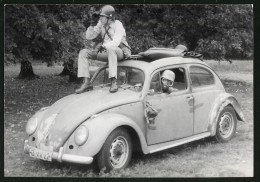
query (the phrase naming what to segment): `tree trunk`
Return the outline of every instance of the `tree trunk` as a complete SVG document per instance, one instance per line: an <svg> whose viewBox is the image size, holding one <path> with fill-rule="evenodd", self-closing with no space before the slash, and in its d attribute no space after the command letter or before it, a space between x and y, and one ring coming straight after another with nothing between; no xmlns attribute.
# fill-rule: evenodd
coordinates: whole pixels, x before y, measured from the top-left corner
<svg viewBox="0 0 260 182"><path fill-rule="evenodd" d="M23 79L32 79L40 77L34 74L32 66L30 61L26 60L22 60L24 61L21 61L21 67L20 72L18 78Z"/></svg>
<svg viewBox="0 0 260 182"><path fill-rule="evenodd" d="M53 61L48 61L47 63L47 67L52 67L53 65Z"/></svg>
<svg viewBox="0 0 260 182"><path fill-rule="evenodd" d="M63 64L63 69L61 73L60 72L59 76L64 76L71 75L71 72L74 72L72 71L73 69L73 63L70 62L72 61L65 61Z"/></svg>
<svg viewBox="0 0 260 182"><path fill-rule="evenodd" d="M64 67L62 71L59 75L60 76L69 76L69 81L72 82L78 82L76 83L82 82L82 79L77 77L77 70L73 65L73 60L70 59L70 60L63 63L63 67Z"/></svg>
<svg viewBox="0 0 260 182"><path fill-rule="evenodd" d="M69 77L69 81L71 82L82 83L83 81L83 79L82 78L78 78L77 75L73 74L70 74Z"/></svg>
<svg viewBox="0 0 260 182"><path fill-rule="evenodd" d="M59 76L65 76L70 75L70 72L67 67L63 67L63 68L62 72L57 75Z"/></svg>

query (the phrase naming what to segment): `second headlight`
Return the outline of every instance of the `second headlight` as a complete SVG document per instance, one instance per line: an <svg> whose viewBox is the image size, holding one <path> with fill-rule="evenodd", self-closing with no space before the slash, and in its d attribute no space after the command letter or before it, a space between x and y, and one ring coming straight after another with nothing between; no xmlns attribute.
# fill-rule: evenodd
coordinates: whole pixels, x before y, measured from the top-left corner
<svg viewBox="0 0 260 182"><path fill-rule="evenodd" d="M86 126L82 125L75 131L74 137L75 143L79 146L83 145L87 140L89 132L88 133L88 128Z"/></svg>
<svg viewBox="0 0 260 182"><path fill-rule="evenodd" d="M26 125L26 133L29 135L31 135L36 131L38 123L38 119L36 117L32 117L31 120L30 118Z"/></svg>

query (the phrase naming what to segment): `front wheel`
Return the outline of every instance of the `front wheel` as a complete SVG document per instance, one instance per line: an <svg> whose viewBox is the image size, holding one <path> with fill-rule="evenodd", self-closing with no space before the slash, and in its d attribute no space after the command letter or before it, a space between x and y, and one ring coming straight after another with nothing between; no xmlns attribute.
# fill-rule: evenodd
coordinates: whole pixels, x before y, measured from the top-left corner
<svg viewBox="0 0 260 182"><path fill-rule="evenodd" d="M216 133L215 138L218 142L224 143L229 141L234 135L236 131L237 121L237 120L234 109L230 106L228 106L224 108L220 113L217 123Z"/></svg>
<svg viewBox="0 0 260 182"><path fill-rule="evenodd" d="M125 168L129 164L132 154L132 147L131 138L127 131L128 130L126 130L122 128L117 128L119 129L116 129L109 135L100 151L97 156L97 161L99 169L105 168L105 172L109 172L110 170L117 169L121 169Z"/></svg>

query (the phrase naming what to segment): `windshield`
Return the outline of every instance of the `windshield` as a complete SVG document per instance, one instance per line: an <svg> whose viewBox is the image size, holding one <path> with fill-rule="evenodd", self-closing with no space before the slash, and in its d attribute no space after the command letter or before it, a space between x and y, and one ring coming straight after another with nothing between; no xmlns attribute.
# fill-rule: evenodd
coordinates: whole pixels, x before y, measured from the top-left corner
<svg viewBox="0 0 260 182"><path fill-rule="evenodd" d="M128 67L118 67L117 72L117 85L121 88L126 89L130 89L139 92L141 91L144 83L144 72L139 69ZM110 79L108 77L108 68L105 68L101 69L94 79L92 83L94 87L110 87L111 83Z"/></svg>

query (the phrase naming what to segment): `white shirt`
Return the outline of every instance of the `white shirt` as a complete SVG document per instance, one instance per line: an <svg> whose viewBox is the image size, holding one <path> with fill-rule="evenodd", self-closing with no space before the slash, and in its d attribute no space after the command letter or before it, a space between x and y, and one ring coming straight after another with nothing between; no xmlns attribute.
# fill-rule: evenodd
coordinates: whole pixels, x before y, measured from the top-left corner
<svg viewBox="0 0 260 182"><path fill-rule="evenodd" d="M106 34L106 36L105 33L107 33L106 32L105 27L104 27L100 21L98 23L95 27L91 26L87 29L86 34L86 39L88 40L92 40L96 38L100 33L103 39L104 36L104 41L103 45L104 47L109 46L119 46L121 42L122 42L127 45L129 44L126 41L126 33L122 23L120 21L116 20L110 24L108 29L108 27L106 27L108 30L108 32L111 37L111 38ZM111 39L112 38L112 41Z"/></svg>

